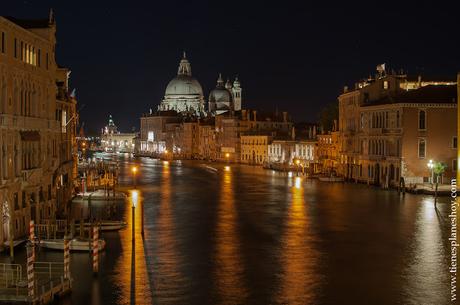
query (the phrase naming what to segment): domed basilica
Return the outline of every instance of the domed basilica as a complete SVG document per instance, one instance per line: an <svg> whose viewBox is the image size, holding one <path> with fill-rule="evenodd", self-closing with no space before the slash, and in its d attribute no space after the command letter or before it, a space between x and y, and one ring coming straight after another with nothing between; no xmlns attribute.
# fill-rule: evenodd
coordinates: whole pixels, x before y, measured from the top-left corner
<svg viewBox="0 0 460 305"><path fill-rule="evenodd" d="M225 84L220 73L217 82L216 88L211 91L209 95L207 110L205 106L203 91L200 84L192 75L190 62L188 61L184 52L183 57L180 61L177 76L168 83L165 93L164 98L158 108L159 111L174 110L180 113L187 113L203 117L209 115L214 115L223 113L232 110L236 111L241 110L241 96L242 90L239 81L236 77L232 85L229 79Z"/></svg>

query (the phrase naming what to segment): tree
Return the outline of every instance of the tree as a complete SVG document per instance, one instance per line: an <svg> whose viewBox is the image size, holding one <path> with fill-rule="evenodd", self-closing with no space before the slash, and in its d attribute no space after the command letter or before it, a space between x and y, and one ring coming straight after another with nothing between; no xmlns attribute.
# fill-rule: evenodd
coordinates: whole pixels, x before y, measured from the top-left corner
<svg viewBox="0 0 460 305"><path fill-rule="evenodd" d="M334 126L334 121L338 121L339 112L338 108L338 104L339 103L336 102L329 104L320 111L319 115L319 119L320 125L324 131L332 131Z"/></svg>
<svg viewBox="0 0 460 305"><path fill-rule="evenodd" d="M435 180L435 206L436 208L437 199L437 195L439 179L444 173L447 167L448 166L444 163L440 162L436 162L433 167L433 172Z"/></svg>

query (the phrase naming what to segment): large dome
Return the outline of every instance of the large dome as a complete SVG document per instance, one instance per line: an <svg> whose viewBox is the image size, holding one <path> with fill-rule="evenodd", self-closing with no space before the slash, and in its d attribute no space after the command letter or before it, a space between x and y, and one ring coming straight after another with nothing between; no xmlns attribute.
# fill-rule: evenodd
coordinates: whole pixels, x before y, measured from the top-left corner
<svg viewBox="0 0 460 305"><path fill-rule="evenodd" d="M196 79L189 75L183 75L178 75L173 79L169 83L166 88L165 97L174 95L175 96L180 96L195 95L202 96L203 92L202 88L200 84Z"/></svg>

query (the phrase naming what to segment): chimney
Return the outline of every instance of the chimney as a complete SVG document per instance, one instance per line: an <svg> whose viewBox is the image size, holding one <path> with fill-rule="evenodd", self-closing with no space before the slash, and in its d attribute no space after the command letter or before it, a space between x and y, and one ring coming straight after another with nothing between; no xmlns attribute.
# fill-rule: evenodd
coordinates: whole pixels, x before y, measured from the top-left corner
<svg viewBox="0 0 460 305"><path fill-rule="evenodd" d="M422 78L420 74L418 77L418 86L420 89L421 86Z"/></svg>
<svg viewBox="0 0 460 305"><path fill-rule="evenodd" d="M316 131L317 133L316 129L316 125L314 125L313 128L313 138L316 138Z"/></svg>
<svg viewBox="0 0 460 305"><path fill-rule="evenodd" d="M246 120L247 119L246 110L244 109L241 110L242 114L242 120Z"/></svg>
<svg viewBox="0 0 460 305"><path fill-rule="evenodd" d="M344 86L343 91L345 93L349 92L348 91L348 86Z"/></svg>
<svg viewBox="0 0 460 305"><path fill-rule="evenodd" d="M255 110L253 110L253 120L256 121L257 121L257 111Z"/></svg>
<svg viewBox="0 0 460 305"><path fill-rule="evenodd" d="M283 122L287 123L285 122L289 121L287 119L287 112L284 111L283 114Z"/></svg>

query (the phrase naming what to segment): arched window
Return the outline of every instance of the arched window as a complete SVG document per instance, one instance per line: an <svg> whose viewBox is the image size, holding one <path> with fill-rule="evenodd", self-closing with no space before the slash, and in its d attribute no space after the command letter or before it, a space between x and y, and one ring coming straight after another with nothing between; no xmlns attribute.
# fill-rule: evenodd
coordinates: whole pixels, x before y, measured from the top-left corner
<svg viewBox="0 0 460 305"><path fill-rule="evenodd" d="M426 111L424 110L420 110L419 113L419 129L421 130L425 130L426 128Z"/></svg>

